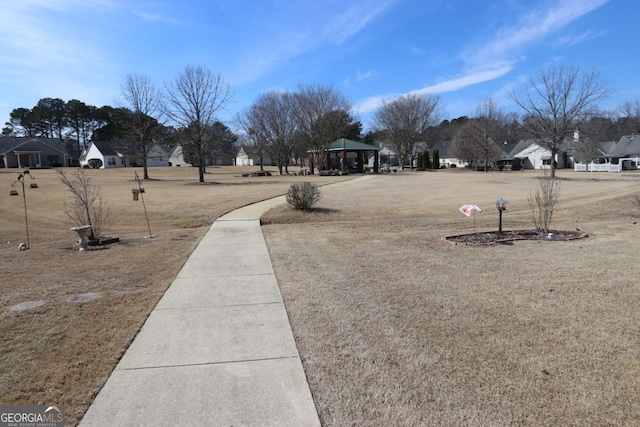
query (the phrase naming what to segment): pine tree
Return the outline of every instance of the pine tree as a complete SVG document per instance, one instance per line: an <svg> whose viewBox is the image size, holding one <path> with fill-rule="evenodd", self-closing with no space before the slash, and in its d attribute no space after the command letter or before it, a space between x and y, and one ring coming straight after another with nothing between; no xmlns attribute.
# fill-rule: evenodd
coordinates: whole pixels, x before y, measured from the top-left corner
<svg viewBox="0 0 640 427"><path fill-rule="evenodd" d="M424 169L427 170L431 169L432 167L428 150L425 150L424 155L424 161L423 159L424 165Z"/></svg>
<svg viewBox="0 0 640 427"><path fill-rule="evenodd" d="M440 164L439 153L438 149L435 149L433 155L433 167L434 169L438 169L440 168Z"/></svg>

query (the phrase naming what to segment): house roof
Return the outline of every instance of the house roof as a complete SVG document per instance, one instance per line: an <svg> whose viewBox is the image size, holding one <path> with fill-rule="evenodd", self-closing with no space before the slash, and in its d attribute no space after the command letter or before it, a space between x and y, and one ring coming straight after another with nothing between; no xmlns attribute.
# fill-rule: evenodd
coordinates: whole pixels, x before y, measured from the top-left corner
<svg viewBox="0 0 640 427"><path fill-rule="evenodd" d="M507 158L515 158L515 156L531 146L531 145L536 144L538 140L534 139L525 139L521 140L517 143L515 145L512 149L508 154Z"/></svg>
<svg viewBox="0 0 640 427"><path fill-rule="evenodd" d="M246 156L251 157L257 156L257 154L258 150L253 146L247 145L244 145L240 146L236 155L236 157L240 155L241 151L243 151Z"/></svg>
<svg viewBox="0 0 640 427"><path fill-rule="evenodd" d="M36 140L32 140L24 143L14 148L13 151L20 152L41 152L42 150L42 142Z"/></svg>
<svg viewBox="0 0 640 427"><path fill-rule="evenodd" d="M26 137L0 137L0 154L4 154L11 151L34 152L38 152L42 151L42 145L45 145L64 154L70 155L64 146L63 140L56 138Z"/></svg>
<svg viewBox="0 0 640 427"><path fill-rule="evenodd" d="M380 148L372 145L362 143L344 138L340 138L329 145L329 151L341 151L345 150L350 151L380 151Z"/></svg>
<svg viewBox="0 0 640 427"><path fill-rule="evenodd" d="M601 142L599 145L599 150L602 154L607 153L611 152L617 141L604 141L606 142Z"/></svg>
<svg viewBox="0 0 640 427"><path fill-rule="evenodd" d="M390 155L395 157L396 153L394 145L390 143L385 141L385 142L378 143L378 148L379 154L385 156ZM429 148L427 142L421 141L415 143L413 147L413 154L416 155L422 153ZM372 149L368 148L370 149L365 149L370 151ZM367 144L364 145L367 146Z"/></svg>
<svg viewBox="0 0 640 427"><path fill-rule="evenodd" d="M93 143L103 156L135 155L136 153L132 151L130 147L132 145L128 142L124 141L93 141Z"/></svg>
<svg viewBox="0 0 640 427"><path fill-rule="evenodd" d="M607 154L618 156L640 156L640 136L632 134L630 135L626 135L621 137L619 141L609 148Z"/></svg>

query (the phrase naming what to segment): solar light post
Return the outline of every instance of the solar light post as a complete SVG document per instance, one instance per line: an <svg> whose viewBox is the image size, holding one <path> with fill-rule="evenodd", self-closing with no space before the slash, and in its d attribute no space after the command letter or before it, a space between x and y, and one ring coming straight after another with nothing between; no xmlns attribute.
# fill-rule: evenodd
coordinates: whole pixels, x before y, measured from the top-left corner
<svg viewBox="0 0 640 427"><path fill-rule="evenodd" d="M499 231L498 229L499 234L502 234L502 215L504 210L506 210L506 205L508 202L502 198L501 198L496 201L496 207L499 213Z"/></svg>
<svg viewBox="0 0 640 427"><path fill-rule="evenodd" d="M15 189L15 185L18 181L22 186L22 190L24 210L25 221L26 235L27 240L26 245L26 249L30 248L28 221L26 195L24 179L27 174L32 180L30 187L33 188L38 188L38 186L35 182L33 177L28 169L19 174L17 180L11 184L12 188L10 195L14 196L18 195L18 191Z"/></svg>

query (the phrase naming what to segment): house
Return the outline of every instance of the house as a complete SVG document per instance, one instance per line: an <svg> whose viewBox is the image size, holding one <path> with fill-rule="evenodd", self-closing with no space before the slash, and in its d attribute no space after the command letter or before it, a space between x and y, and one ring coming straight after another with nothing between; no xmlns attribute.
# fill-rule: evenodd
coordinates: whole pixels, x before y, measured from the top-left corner
<svg viewBox="0 0 640 427"><path fill-rule="evenodd" d="M63 140L56 138L24 137L0 137L0 167L9 168L22 168L55 167L70 166L72 162L71 156Z"/></svg>
<svg viewBox="0 0 640 427"><path fill-rule="evenodd" d="M605 142L599 144L599 149L600 155L588 164L584 163L576 163L573 170L580 171L597 171L620 172L624 170L636 170L640 161L640 136L632 134L623 136L617 142L613 141Z"/></svg>
<svg viewBox="0 0 640 427"><path fill-rule="evenodd" d="M463 167L468 166L468 162L453 155L451 148L453 143L450 139L445 141L441 141L435 144L429 149L429 153L430 159L434 159L434 154L437 149L438 152L438 156L440 160L440 168L459 167ZM484 159L481 161L483 162L482 166L484 166Z"/></svg>
<svg viewBox="0 0 640 427"><path fill-rule="evenodd" d="M260 165L262 160L262 165L270 165L272 164L271 160L269 156L264 154L261 160L258 155L258 150L253 147L244 145L246 146L241 146L235 158L235 166L249 166Z"/></svg>
<svg viewBox="0 0 640 427"><path fill-rule="evenodd" d="M83 167L103 168L135 167L143 165L143 157L129 148L131 144L126 142L110 141L93 141L80 157L80 165ZM167 166L169 161L169 155L163 148L156 144L151 147L147 154L147 167Z"/></svg>
<svg viewBox="0 0 640 427"><path fill-rule="evenodd" d="M399 159L393 144L387 142L378 143L378 155L380 164L391 166L399 166L400 164ZM416 142L413 147L413 159L409 158L406 159L406 166L410 166L410 162L413 161L413 167L417 167L417 162L418 156L428 149L428 146L426 142ZM368 157L368 166L373 168L374 159L374 155Z"/></svg>
<svg viewBox="0 0 640 427"><path fill-rule="evenodd" d="M176 167L187 166L198 166L194 162L193 164L186 161L184 155L184 149L181 144L177 144L170 152L168 156L169 158L168 162L170 166ZM231 155L219 154L215 154L205 160L205 166L216 166L233 165L236 159Z"/></svg>
<svg viewBox="0 0 640 427"><path fill-rule="evenodd" d="M191 163L186 162L183 155L183 151L182 146L178 143L171 151L169 155L169 166L179 167L184 166L188 167L192 166Z"/></svg>
<svg viewBox="0 0 640 427"><path fill-rule="evenodd" d="M504 156L497 161L499 169L511 170L522 169L550 169L552 158L551 151L538 139L525 139L519 141L511 150L508 154ZM572 139L566 139L561 148L556 154L554 160L557 168L568 168L573 167L575 155L575 149L573 144L577 137L577 133Z"/></svg>
<svg viewBox="0 0 640 427"><path fill-rule="evenodd" d="M390 166L399 166L399 161L397 155L393 146L387 143L379 144L380 149L378 153L380 163ZM368 157L368 166L373 168L374 160L374 155Z"/></svg>

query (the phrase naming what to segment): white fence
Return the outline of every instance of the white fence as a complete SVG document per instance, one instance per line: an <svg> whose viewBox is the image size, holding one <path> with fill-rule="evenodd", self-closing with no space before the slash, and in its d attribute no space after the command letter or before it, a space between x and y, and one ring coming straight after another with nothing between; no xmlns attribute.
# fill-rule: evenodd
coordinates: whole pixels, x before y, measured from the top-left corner
<svg viewBox="0 0 640 427"><path fill-rule="evenodd" d="M640 161L640 158L625 158L623 159L619 159L617 164L611 163L588 163L590 164L576 163L574 165L574 171L602 172L620 172L624 170L635 170L639 168L637 166Z"/></svg>

